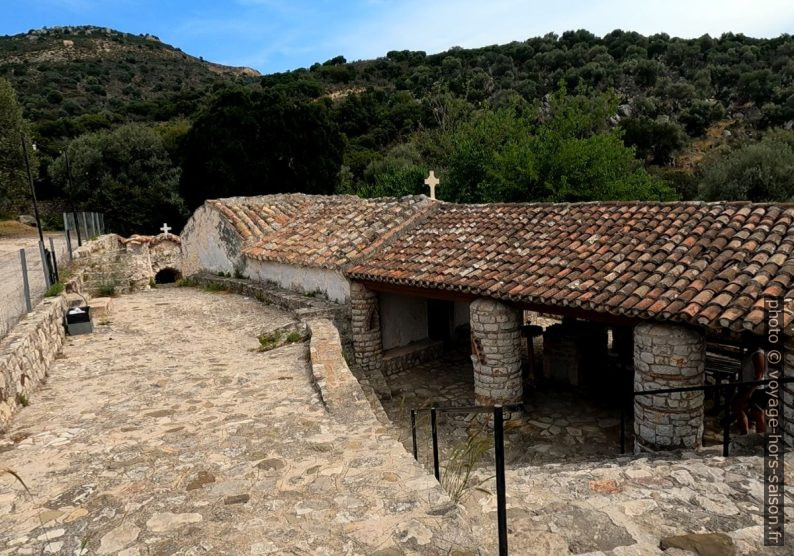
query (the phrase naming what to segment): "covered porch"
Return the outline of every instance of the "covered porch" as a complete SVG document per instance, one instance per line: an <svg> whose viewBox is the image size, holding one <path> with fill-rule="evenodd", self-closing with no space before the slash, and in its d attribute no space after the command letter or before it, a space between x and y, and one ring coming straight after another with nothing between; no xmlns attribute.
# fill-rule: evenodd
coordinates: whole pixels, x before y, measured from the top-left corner
<svg viewBox="0 0 794 556"><path fill-rule="evenodd" d="M408 435L408 409L433 405L485 405L523 403L523 413L512 415L508 430L508 457L539 462L595 458L618 453L621 404L627 417L626 438L627 451L646 452L696 448L720 442L718 409L706 415L707 401L703 393L631 398L632 391L702 385L706 379L706 334L692 327L663 324L573 309L516 303L435 290L431 291L376 283L353 282L353 334L358 364L382 375L386 388L381 401L391 419ZM455 415L445 427L452 443L465 438L471 428L470 418Z"/></svg>

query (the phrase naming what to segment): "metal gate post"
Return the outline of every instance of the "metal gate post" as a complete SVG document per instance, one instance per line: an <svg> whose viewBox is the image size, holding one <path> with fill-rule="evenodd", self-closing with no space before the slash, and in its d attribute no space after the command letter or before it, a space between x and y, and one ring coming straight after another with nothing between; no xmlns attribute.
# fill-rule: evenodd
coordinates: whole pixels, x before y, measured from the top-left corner
<svg viewBox="0 0 794 556"><path fill-rule="evenodd" d="M434 467L434 474L436 479L440 482L440 471L438 447L437 424L436 418L437 416L435 407L431 407L431 429L433 449Z"/></svg>
<svg viewBox="0 0 794 556"><path fill-rule="evenodd" d="M494 428L495 464L496 480L499 551L500 556L507 556L508 552L507 523L506 508L506 492L504 462L504 434L503 411L502 406L494 406L493 410Z"/></svg>
<svg viewBox="0 0 794 556"><path fill-rule="evenodd" d="M28 313L32 311L32 305L31 301L30 288L28 278L26 258L26 254L24 249L20 249L19 251L22 275L23 285L24 298L26 307Z"/></svg>
<svg viewBox="0 0 794 556"><path fill-rule="evenodd" d="M52 285L51 281L50 266L49 260L43 241L39 241L39 250L44 274L45 278L45 285L47 289Z"/></svg>
<svg viewBox="0 0 794 556"><path fill-rule="evenodd" d="M54 279L56 282L60 280L59 278L59 274L57 260L57 254L55 249L54 242L52 237L49 238L51 260L52 258L52 268L54 275Z"/></svg>
<svg viewBox="0 0 794 556"><path fill-rule="evenodd" d="M69 229L65 229L65 237L67 248L68 253L69 261L73 261L72 245L71 238L71 234Z"/></svg>
<svg viewBox="0 0 794 556"><path fill-rule="evenodd" d="M416 433L416 410L412 408L410 413L411 419L411 425L412 437L413 453L414 459L418 461L418 455Z"/></svg>

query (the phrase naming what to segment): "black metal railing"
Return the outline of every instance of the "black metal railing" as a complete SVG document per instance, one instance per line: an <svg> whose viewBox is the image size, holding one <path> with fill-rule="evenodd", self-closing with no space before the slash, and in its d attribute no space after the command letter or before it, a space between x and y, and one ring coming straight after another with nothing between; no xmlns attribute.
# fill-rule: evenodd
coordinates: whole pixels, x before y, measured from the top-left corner
<svg viewBox="0 0 794 556"><path fill-rule="evenodd" d="M519 411L523 408L521 404L511 404L513 405L475 406L453 406L449 407L435 406L428 408L414 409L410 410L413 456L418 462L418 451L416 433L416 416L419 411L430 411L430 417L434 474L435 478L440 482L441 478L438 437L437 416L438 412L449 413L491 413L493 417L496 489L497 493L497 517L499 552L500 556L506 556L508 552L506 502L506 486L504 466L504 411Z"/></svg>
<svg viewBox="0 0 794 556"><path fill-rule="evenodd" d="M635 397L644 396L691 392L726 389L723 422L723 456L727 457L729 453L730 435L730 427L732 423L732 406L736 388L743 386L756 386L773 382L782 383L794 382L794 377L779 377L781 378L734 382L726 382L696 386L660 389L644 391L635 391L631 392L632 404ZM625 451L626 405L621 403L620 428L620 450L623 455Z"/></svg>

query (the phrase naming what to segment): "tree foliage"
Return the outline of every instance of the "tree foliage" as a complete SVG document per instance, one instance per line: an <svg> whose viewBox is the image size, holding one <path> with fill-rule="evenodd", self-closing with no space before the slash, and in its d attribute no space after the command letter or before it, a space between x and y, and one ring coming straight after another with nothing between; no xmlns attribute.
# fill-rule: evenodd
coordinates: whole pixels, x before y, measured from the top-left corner
<svg viewBox="0 0 794 556"><path fill-rule="evenodd" d="M736 149L723 149L718 151L705 162L702 168L702 179L699 193L702 199L711 200L791 201L794 197L794 132L784 132L778 131L769 134L758 142L746 144Z"/></svg>
<svg viewBox="0 0 794 556"><path fill-rule="evenodd" d="M327 106L322 102L308 102L290 95L287 91L261 91L246 89L236 89L223 93L198 117L185 138L183 170L180 190L190 209L197 207L206 199L240 195L253 195L283 192L334 193L338 181L343 149L342 138L330 116Z"/></svg>
<svg viewBox="0 0 794 556"><path fill-rule="evenodd" d="M175 168L166 151L161 138L154 130L141 124L129 124L110 131L104 131L83 135L70 143L65 154L58 157L50 167L52 178L63 186L68 195L79 203L80 208L103 212L109 229L121 234L144 233L155 233L163 220L180 221L185 217L184 203L178 194L179 169ZM68 187L69 182L66 161L68 155L72 186Z"/></svg>
<svg viewBox="0 0 794 556"><path fill-rule="evenodd" d="M18 104L15 91L7 80L0 78L0 216L4 216L20 209L28 195L28 184L22 144L25 143L32 172L36 172L37 162L30 138L30 131L28 123L23 119L21 108Z"/></svg>
<svg viewBox="0 0 794 556"><path fill-rule="evenodd" d="M463 202L630 200L641 199L674 199L675 193L662 182L647 173L631 148L623 144L620 130L609 126L608 119L616 107L616 97L608 93L591 95L583 92L569 96L562 88L541 104L530 105L517 97L507 106L494 110L479 110L472 119L461 124L446 137L438 133L433 134L433 138L446 146L447 152L441 153L438 162L447 162L440 166L444 182L439 191L439 198Z"/></svg>
<svg viewBox="0 0 794 556"><path fill-rule="evenodd" d="M311 193L350 192L366 196L395 195L425 191L421 177L431 167L443 178L440 197L460 201L556 200L691 198L695 193L698 161L713 144L727 143L705 162L703 180L728 163L724 150L760 161L766 151L783 147L766 144L743 151L741 142L774 129L794 126L794 39L789 34L762 40L735 34L687 39L617 30L600 37L583 29L475 49L452 48L439 54L392 50L379 59L349 62L341 55L307 68L264 76L211 66L153 38L87 27L63 27L0 38L0 75L11 81L38 143L41 166L39 191L54 198L66 196L64 181L50 183L47 167L75 137L102 135L134 121L155 128L172 163L181 170L180 194L193 209L207 198L298 190ZM765 176L746 177L770 185L786 175L757 161ZM779 193L772 185L745 188L762 197ZM703 183L704 194L721 188ZM560 85L577 93L560 95ZM98 40L105 55L96 58Z"/></svg>

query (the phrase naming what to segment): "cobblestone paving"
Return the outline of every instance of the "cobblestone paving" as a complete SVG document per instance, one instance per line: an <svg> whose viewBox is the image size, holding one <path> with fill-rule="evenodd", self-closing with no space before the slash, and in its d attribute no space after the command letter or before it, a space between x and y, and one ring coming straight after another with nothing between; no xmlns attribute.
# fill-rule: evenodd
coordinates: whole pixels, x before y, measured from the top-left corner
<svg viewBox="0 0 794 556"><path fill-rule="evenodd" d="M47 383L37 391L0 440L1 466L15 470L30 488L29 495L11 475L0 475L0 554L338 554L447 553L454 548L468 554L476 549L466 521L427 473L419 467L384 427L371 420L362 425L354 419L334 419L325 411L309 378L306 344L293 344L265 353L257 352L259 332L289 323L287 314L243 297L188 288L164 288L115 299L109 325L98 326L94 334L70 338Z"/></svg>
<svg viewBox="0 0 794 556"><path fill-rule="evenodd" d="M595 460L616 454L619 438L619 416L614 408L601 406L570 391L549 389L541 389L531 394L525 404L525 411L520 418L507 422L505 442L507 465L531 465L564 461ZM382 401L385 410L400 432L400 437L407 449L411 449L409 410L415 407L428 407L434 403L438 405L472 405L474 398L473 375L471 364L461 354L447 353L440 359L386 376L392 395L391 399ZM467 435L482 428L467 415L439 415L440 449L447 453L466 439ZM426 412L419 415L418 428L421 461L426 465L430 462L429 421ZM629 422L627 431L632 430Z"/></svg>
<svg viewBox="0 0 794 556"><path fill-rule="evenodd" d="M618 420L613 411L568 392L538 391L528 399L524 416L506 424L506 483L510 553L523 555L576 554L627 556L631 555L690 554L673 549L663 553L659 546L663 537L695 533L726 533L736 554L794 554L790 547L772 549L763 546L763 458L759 454L758 438L734 437L731 450L740 457L715 457L721 453L721 431L711 431L713 445L697 453L687 452L654 459L618 456ZM442 359L386 376L394 397L382 403L397 426L402 442L411 449L409 411L410 407L429 407L432 401L442 405L469 405L473 399L472 369L461 356L447 355ZM460 482L455 463L455 449L465 445L468 432L488 446L460 497L474 525L476 538L495 543L498 534L491 430L473 421L457 416L438 419L442 484L452 491ZM420 413L418 429L419 459L428 470L432 470L432 449L427 413ZM786 482L794 485L794 458L787 458ZM794 488L788 487L786 505L794 502ZM711 546L709 554L726 554L723 547ZM712 427L719 425L713 417L708 420ZM631 436L626 443L631 450Z"/></svg>
<svg viewBox="0 0 794 556"><path fill-rule="evenodd" d="M666 555L686 556L694 553L673 549L661 552L660 542L664 537L691 534L717 533L729 536L733 551L709 542L699 554L729 555L794 554L794 546L789 539L784 547L763 547L763 458L758 456L714 457L690 452L659 459L614 458L598 462L518 467L506 470L506 483L510 553L528 556L544 556L550 554L581 554L627 556ZM485 468L477 471L473 480L481 483L481 490L472 490L464 502L471 516L477 520L474 530L480 539L496 538L496 502L494 494L493 468ZM794 457L786 456L786 485L794 484ZM794 488L787 486L785 504L789 509L794 501ZM787 509L786 530L790 532L792 525L791 512Z"/></svg>

